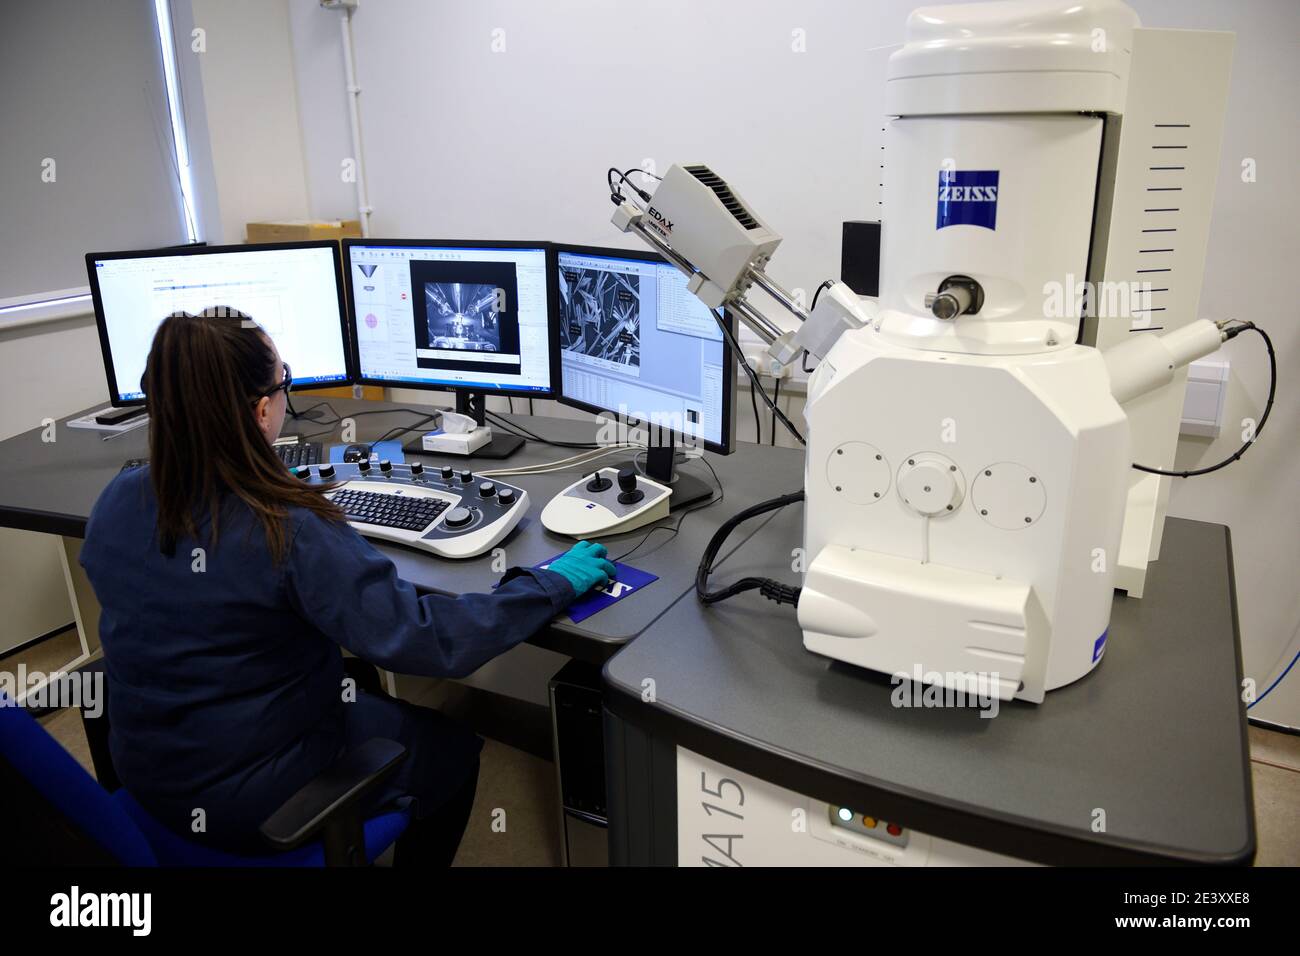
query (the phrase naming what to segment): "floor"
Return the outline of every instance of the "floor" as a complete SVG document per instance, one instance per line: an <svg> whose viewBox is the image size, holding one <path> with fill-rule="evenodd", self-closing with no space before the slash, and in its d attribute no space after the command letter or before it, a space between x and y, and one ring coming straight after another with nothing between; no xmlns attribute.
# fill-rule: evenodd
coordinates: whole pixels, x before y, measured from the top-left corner
<svg viewBox="0 0 1300 956"><path fill-rule="evenodd" d="M455 862L455 866L559 866L558 797L552 763L489 739L481 756L481 772L474 808ZM1257 827L1256 866L1300 866L1300 736L1251 727L1249 731ZM0 669L13 669L21 659L30 670L51 671L80 652L74 631L0 659ZM92 769L78 712L63 709L40 719L43 725L85 768Z"/></svg>

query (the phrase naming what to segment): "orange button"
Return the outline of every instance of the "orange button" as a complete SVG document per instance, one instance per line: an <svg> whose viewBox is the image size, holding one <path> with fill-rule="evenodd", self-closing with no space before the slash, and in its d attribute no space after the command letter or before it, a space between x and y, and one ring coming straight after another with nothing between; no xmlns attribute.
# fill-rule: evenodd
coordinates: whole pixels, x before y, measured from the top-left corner
<svg viewBox="0 0 1300 956"><path fill-rule="evenodd" d="M864 816L863 819L863 824L866 829L874 829L877 825L877 821L874 817Z"/></svg>

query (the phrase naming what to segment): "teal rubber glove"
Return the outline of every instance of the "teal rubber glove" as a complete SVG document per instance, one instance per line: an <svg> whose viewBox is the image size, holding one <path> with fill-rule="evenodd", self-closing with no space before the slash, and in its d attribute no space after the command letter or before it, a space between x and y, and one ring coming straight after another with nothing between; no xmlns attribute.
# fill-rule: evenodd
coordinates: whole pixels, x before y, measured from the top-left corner
<svg viewBox="0 0 1300 956"><path fill-rule="evenodd" d="M607 550L604 545L583 540L579 542L568 551L552 562L548 569L557 573L566 578L573 587L576 594L580 597L595 587L605 588L616 575L616 566L606 558Z"/></svg>

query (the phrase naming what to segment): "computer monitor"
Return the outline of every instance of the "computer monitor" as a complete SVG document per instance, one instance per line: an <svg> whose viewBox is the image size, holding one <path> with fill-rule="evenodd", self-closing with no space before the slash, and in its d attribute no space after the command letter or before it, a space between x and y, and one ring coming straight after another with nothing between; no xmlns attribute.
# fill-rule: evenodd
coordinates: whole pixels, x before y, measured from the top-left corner
<svg viewBox="0 0 1300 956"><path fill-rule="evenodd" d="M651 453L646 473L671 481L672 447L679 439L725 455L734 450L734 401L736 366L714 314L687 289L685 276L655 253L557 244L555 251L559 349L561 369L559 400L564 404L649 425L654 437L669 436L667 457ZM675 488L674 507L689 497Z"/></svg>
<svg viewBox="0 0 1300 956"><path fill-rule="evenodd" d="M456 391L460 409L470 394L480 399L470 410L482 424L481 396L496 394L541 398L553 398L557 368L554 344L548 242L353 240L343 242L348 284L349 332L357 359L358 381L368 384Z"/></svg>
<svg viewBox="0 0 1300 956"><path fill-rule="evenodd" d="M325 386L350 382L339 248L335 240L291 243L194 247L86 254L87 269L112 405L120 407L143 404L142 378L155 330L168 315L179 310L194 313L213 306L227 306L245 313L266 330L293 371L293 389Z"/></svg>

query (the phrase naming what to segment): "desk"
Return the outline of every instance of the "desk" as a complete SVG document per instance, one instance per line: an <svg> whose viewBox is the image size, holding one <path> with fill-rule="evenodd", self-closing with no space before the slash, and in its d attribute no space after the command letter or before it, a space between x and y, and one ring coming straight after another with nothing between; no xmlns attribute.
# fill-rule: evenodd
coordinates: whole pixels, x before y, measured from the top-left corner
<svg viewBox="0 0 1300 956"><path fill-rule="evenodd" d="M1004 702L997 717L982 720L974 710L895 708L890 679L806 652L792 611L747 592L706 610L693 599L680 600L655 626L604 666L611 858L614 863L671 864L677 863L677 747L801 795L858 809L936 837L1004 855L1046 863L1099 864L1166 863L1248 863L1254 856L1255 834L1230 542L1224 526L1170 518L1142 600L1116 595L1105 659L1090 676L1048 694L1044 703ZM802 503L787 507L718 568L714 587L748 574L795 581L785 556L801 532ZM1091 832L1096 807L1106 810L1106 833ZM641 699L646 676L655 679L655 703Z"/></svg>
<svg viewBox="0 0 1300 956"><path fill-rule="evenodd" d="M802 452L743 444L733 457L710 457L726 490L725 502L689 515L675 538L659 531L632 560L661 580L576 626L560 618L533 643L604 666L613 862L676 863L675 762L678 745L804 795L866 808L927 834L1042 863L1243 863L1253 857L1255 840L1230 543L1223 526L1170 519L1142 601L1116 596L1106 659L1089 677L1050 694L1042 706L1008 702L996 719L982 720L972 711L894 709L888 680L804 652L793 612L748 593L706 610L693 597L694 571L707 540L724 520L750 505L801 486ZM0 443L0 525L79 538L94 500L127 458L147 456L144 428L107 442L95 433L59 427L53 444L42 442L39 428ZM752 574L794 581L790 551L801 541L801 505L755 520L735 533L716 565L716 582ZM455 563L393 546L380 546L415 586L450 594L486 589L496 578L488 556ZM531 565L567 548L567 540L544 531L536 517L545 501L579 472L513 478L535 497L531 515L504 543L511 564ZM558 441L591 439L592 423L520 417L535 432ZM575 453L532 442L506 462L469 461L482 470L560 459ZM414 421L409 413L392 412L356 418L360 441ZM334 399L340 415L376 409L380 404ZM632 546L646 531L606 539L613 555ZM1091 833L1088 814L1098 806L1107 809L1107 832ZM643 702L641 681L656 678L656 703ZM309 434L323 427L304 422L297 430ZM429 464L464 460L420 456Z"/></svg>
<svg viewBox="0 0 1300 956"><path fill-rule="evenodd" d="M742 444L733 456L709 456L725 490L725 502L689 514L676 537L659 531L629 560L635 566L658 576L660 580L575 626L563 617L530 642L593 663L602 663L623 644L642 633L677 600L693 589L695 570L708 539L726 518L747 506L801 486L802 455L799 451ZM0 526L54 534L68 539L70 588L80 574L74 556L93 503L127 459L148 457L146 426L104 442L99 432L67 428L60 421L53 442L44 442L39 427L0 443ZM532 499L530 513L502 544L509 565L531 566L569 548L573 540L545 531L538 517L547 500L584 472L577 466L563 472L510 477L510 481L527 489ZM488 590L501 575L491 570L490 555L462 561L443 560L418 551L376 542L376 546L393 560L400 575L422 591L456 594ZM432 465L450 464L484 471L564 459L580 452L531 442L510 458L498 461L454 456L407 456ZM593 441L598 428L592 422L520 416L516 420L544 438L562 441ZM412 425L418 418L409 412L393 411L356 417L356 441L373 440L393 427ZM328 444L340 441L337 429L318 435L326 426L307 421L286 420L285 433L298 432ZM343 416L399 406L348 399L330 399L330 404ZM601 539L614 556L633 547L649 529L643 528L626 534ZM94 622L78 619L88 649L97 645ZM295 395L295 405L304 411L315 404L309 392ZM697 461L683 467L713 483L707 468ZM735 536L729 545L739 548L759 524ZM596 463L602 465L621 460L615 455Z"/></svg>

